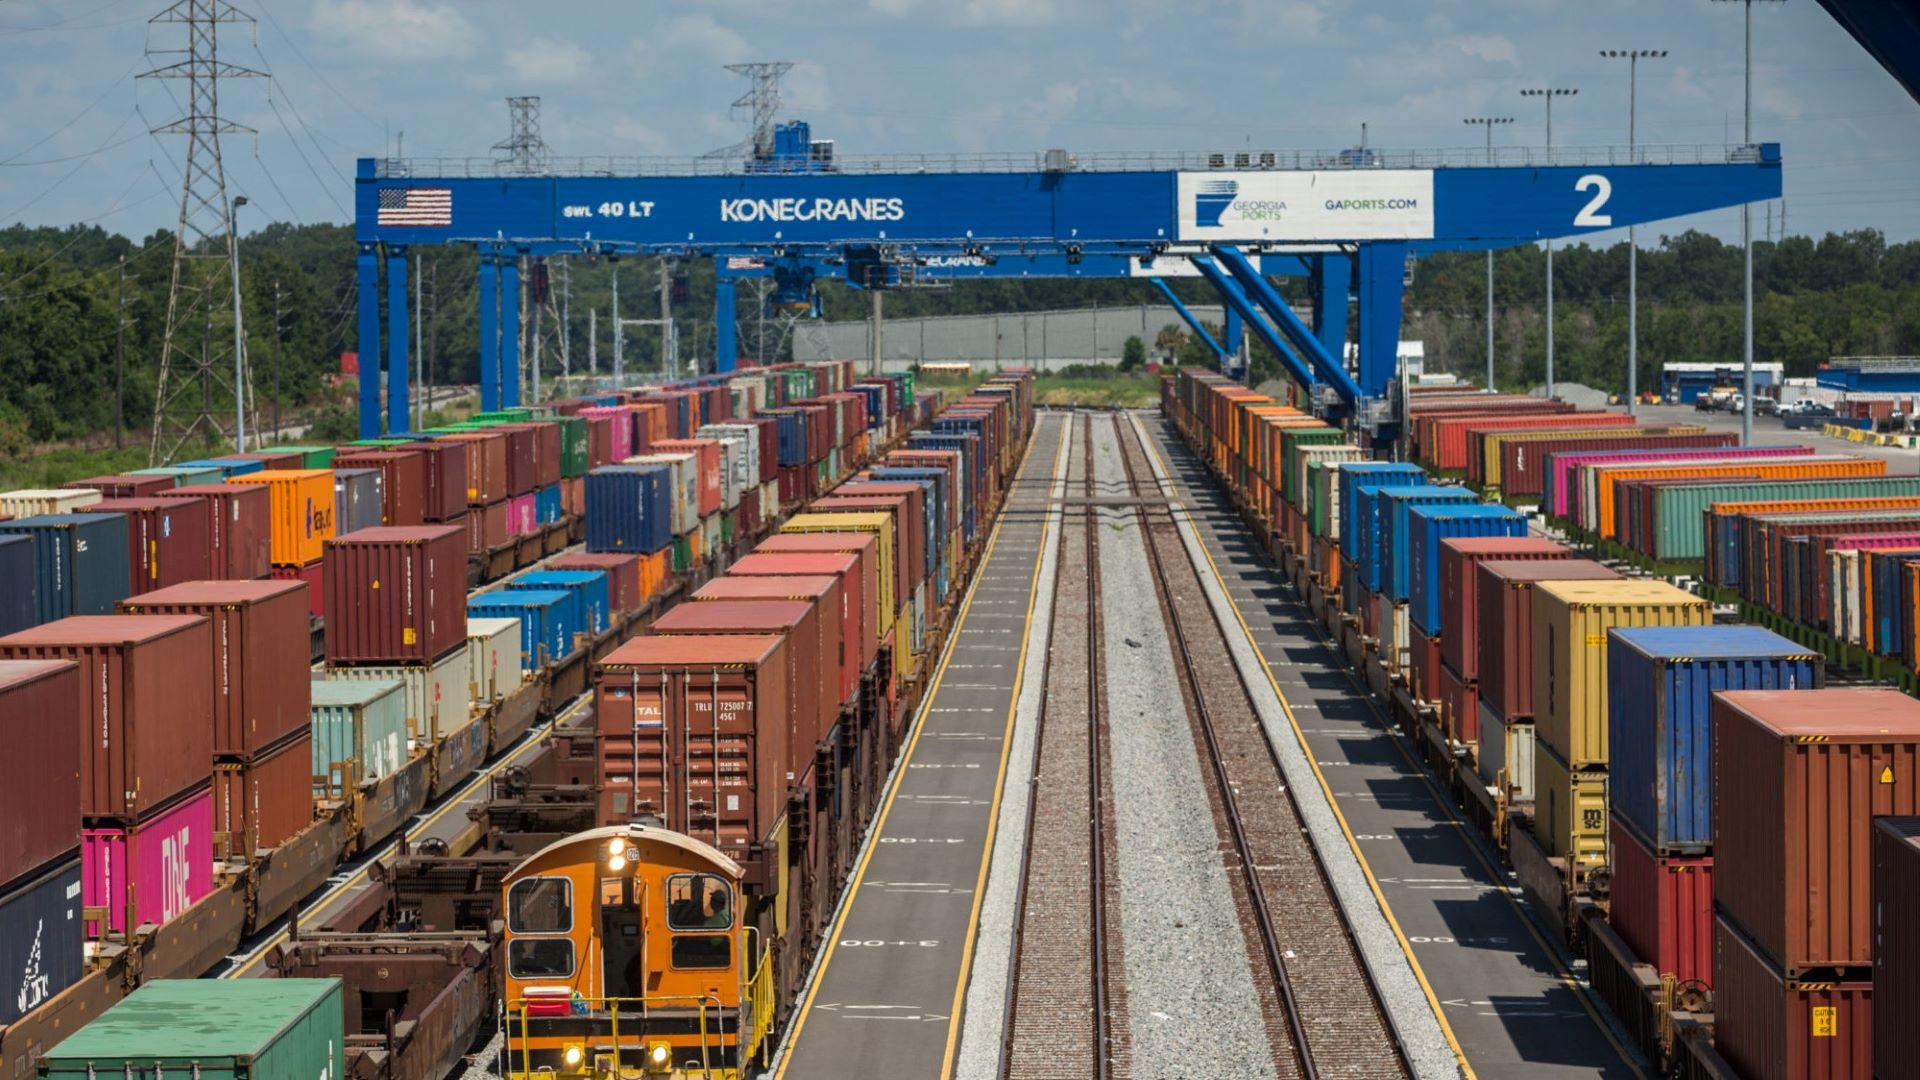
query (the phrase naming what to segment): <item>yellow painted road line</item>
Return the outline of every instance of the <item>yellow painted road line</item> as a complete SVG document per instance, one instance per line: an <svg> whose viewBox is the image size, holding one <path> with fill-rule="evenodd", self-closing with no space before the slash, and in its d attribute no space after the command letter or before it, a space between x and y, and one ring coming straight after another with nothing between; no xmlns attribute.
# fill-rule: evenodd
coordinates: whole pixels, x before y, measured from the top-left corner
<svg viewBox="0 0 1920 1080"><path fill-rule="evenodd" d="M805 995L796 1011L792 1029L785 1037L785 1047L773 1080L784 1080L814 1001L836 949L843 927L857 897L871 858L878 845L870 841L882 833L909 764L916 750L928 712L942 682L971 609L974 596L986 576L985 572L1007 518L1014 493L1025 483L1016 471L1016 479L1002 498L1000 516L994 525L980 559L978 570L955 621L933 679L923 697L913 733L897 768L896 777L868 833L869 841L864 845L830 936L824 944L821 956ZM951 1019L943 1078L949 1069L959 1017L957 1011ZM985 846L982 876L990 859L993 845L992 828L997 815L997 795ZM964 992L968 961L964 956L956 1001ZM1031 439L1019 467L1022 471L1034 450ZM979 901L977 888L972 923L977 926ZM1044 555L1047 525L1043 522L1040 551ZM1000 776L1003 783L1006 767L1006 755L1003 750ZM1014 705L1017 709L1019 671L1017 667ZM1064 454L1067 440L1063 434L1059 453ZM1036 555L1035 580L1041 555ZM1022 668L1026 647L1023 639ZM970 926L969 955L972 930Z"/></svg>
<svg viewBox="0 0 1920 1080"><path fill-rule="evenodd" d="M1463 1071L1470 1078L1475 1076L1437 998L1353 834L1311 750L1289 702L1237 605L1229 592L1228 603L1276 695L1372 891L1409 962ZM1616 1038L1610 1024L1597 1012L1586 990L1571 973L1504 884L1505 874L1487 860L1479 845L1469 840L1465 845L1516 914L1517 918L1551 961L1558 979L1572 991L1621 1059L1638 1076L1645 1077L1629 1051ZM1370 691L1361 684L1344 662L1334 664L1344 673L1381 723L1395 747L1457 829L1467 826L1422 766L1412 758L1388 717ZM1203 539L1199 546L1224 591L1225 581ZM1172 473L1150 438L1145 444L1170 478ZM1337 661L1340 651L1326 638L1320 642Z"/></svg>
<svg viewBox="0 0 1920 1080"><path fill-rule="evenodd" d="M485 770L477 773L463 786L444 800L442 804L416 826L402 831L411 837L430 828L457 807L463 806L477 784L487 781L521 756L521 752L532 743L523 738L521 745ZM349 878L306 907L318 908L339 898L359 884L368 874L370 866L398 848L398 838L388 842ZM230 979L242 977L262 963L270 950L288 938L289 929L284 927L255 949L247 960L236 966L223 977ZM550 722L532 730L529 734L536 739L576 713L592 700L591 692L587 692Z"/></svg>

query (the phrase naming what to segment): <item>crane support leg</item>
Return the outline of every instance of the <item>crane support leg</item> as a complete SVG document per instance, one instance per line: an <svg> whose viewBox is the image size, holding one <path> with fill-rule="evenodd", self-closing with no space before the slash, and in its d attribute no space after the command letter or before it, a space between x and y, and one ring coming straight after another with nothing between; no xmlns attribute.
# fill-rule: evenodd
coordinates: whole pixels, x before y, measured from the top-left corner
<svg viewBox="0 0 1920 1080"><path fill-rule="evenodd" d="M1218 291L1227 307L1237 311L1258 336L1276 353L1294 381L1304 388L1311 388L1315 382L1312 373L1261 314L1259 310L1237 283L1210 258L1205 256L1192 256L1189 261Z"/></svg>
<svg viewBox="0 0 1920 1080"><path fill-rule="evenodd" d="M1351 261L1343 252L1312 255L1310 277L1313 287L1313 332L1330 355L1344 358L1352 273Z"/></svg>
<svg viewBox="0 0 1920 1080"><path fill-rule="evenodd" d="M374 244L360 245L356 261L357 278L359 438L371 438L380 435L380 367L381 333L378 296L379 272L379 256Z"/></svg>
<svg viewBox="0 0 1920 1080"><path fill-rule="evenodd" d="M409 274L406 248L401 246L387 248L387 429L389 433L402 433L411 431L409 357L410 326L409 313Z"/></svg>
<svg viewBox="0 0 1920 1080"><path fill-rule="evenodd" d="M1223 344L1229 354L1230 360L1223 364L1223 370L1229 370L1232 375L1245 382L1244 359L1245 328L1238 312L1233 306L1227 305L1224 311Z"/></svg>
<svg viewBox="0 0 1920 1080"><path fill-rule="evenodd" d="M520 278L518 258L510 256L501 261L501 374L500 391L502 408L512 408L521 404L521 377L519 352L520 336Z"/></svg>
<svg viewBox="0 0 1920 1080"><path fill-rule="evenodd" d="M736 334L736 309L735 282L733 278L717 274L715 282L715 354L713 372L718 373L729 373L735 370L737 357Z"/></svg>
<svg viewBox="0 0 1920 1080"><path fill-rule="evenodd" d="M1327 353L1324 347L1267 280L1252 266L1238 249L1226 244L1213 247L1214 256L1222 268L1245 289L1246 298L1272 319L1282 335L1293 343L1321 381L1332 386L1350 409L1364 394L1344 368L1339 357Z"/></svg>
<svg viewBox="0 0 1920 1080"><path fill-rule="evenodd" d="M1373 242L1360 244L1358 261L1359 325L1357 374L1359 383L1368 397L1384 397L1390 384L1398 375L1398 355L1407 245L1403 242Z"/></svg>
<svg viewBox="0 0 1920 1080"><path fill-rule="evenodd" d="M500 408L499 348L500 344L499 305L499 263L491 254L482 254L479 270L479 322L481 411L494 411Z"/></svg>
<svg viewBox="0 0 1920 1080"><path fill-rule="evenodd" d="M1228 352L1213 336L1206 327L1160 277L1150 278L1152 283L1162 294L1187 325L1209 348L1223 365Z"/></svg>

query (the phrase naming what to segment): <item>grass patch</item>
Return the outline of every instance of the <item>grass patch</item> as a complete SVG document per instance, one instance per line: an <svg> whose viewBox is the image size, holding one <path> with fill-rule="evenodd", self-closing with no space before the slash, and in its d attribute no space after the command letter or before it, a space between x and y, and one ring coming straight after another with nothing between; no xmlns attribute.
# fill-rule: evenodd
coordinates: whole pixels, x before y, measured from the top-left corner
<svg viewBox="0 0 1920 1080"><path fill-rule="evenodd" d="M111 475L148 467L148 448L143 439L120 450L108 449L98 450L59 448L27 458L0 463L0 490L59 488L65 482L94 476Z"/></svg>
<svg viewBox="0 0 1920 1080"><path fill-rule="evenodd" d="M1148 408L1158 404L1160 395L1160 375L1141 372L1120 373L1117 369L1108 369L1097 374L1039 374L1036 379L1036 401L1042 406L1073 406L1095 408Z"/></svg>

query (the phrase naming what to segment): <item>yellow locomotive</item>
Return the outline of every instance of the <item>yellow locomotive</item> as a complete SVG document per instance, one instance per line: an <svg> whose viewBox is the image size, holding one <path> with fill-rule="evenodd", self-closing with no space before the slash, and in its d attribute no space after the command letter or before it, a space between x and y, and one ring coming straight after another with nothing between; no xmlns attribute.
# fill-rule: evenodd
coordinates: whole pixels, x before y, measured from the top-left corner
<svg viewBox="0 0 1920 1080"><path fill-rule="evenodd" d="M575 1077L689 1080L741 1080L763 1056L775 1005L769 945L741 916L741 866L708 844L648 823L594 828L555 843L528 858L504 879L506 1076L515 1080Z"/></svg>

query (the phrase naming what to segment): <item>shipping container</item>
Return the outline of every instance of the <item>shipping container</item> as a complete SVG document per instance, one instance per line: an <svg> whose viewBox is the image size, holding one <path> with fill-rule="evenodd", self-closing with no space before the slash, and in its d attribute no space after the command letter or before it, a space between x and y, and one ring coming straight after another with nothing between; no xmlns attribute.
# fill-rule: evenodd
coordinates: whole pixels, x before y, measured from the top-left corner
<svg viewBox="0 0 1920 1080"><path fill-rule="evenodd" d="M1608 921L1644 963L1651 965L1660 975L1709 989L1713 986L1714 935L1713 860L1710 855L1657 854L1615 813L1612 818L1609 845L1611 877Z"/></svg>
<svg viewBox="0 0 1920 1080"><path fill-rule="evenodd" d="M1544 496L1549 455L1570 453L1585 450L1616 450L1703 449L1731 446L1739 440L1737 434L1730 432L1706 432L1688 433L1686 428L1676 427L1659 434L1645 428L1642 434L1628 434L1625 429L1600 430L1575 434L1541 434L1535 437L1502 439L1499 445L1500 460L1499 491L1509 499L1525 496L1542 496L1542 508L1547 509Z"/></svg>
<svg viewBox="0 0 1920 1080"><path fill-rule="evenodd" d="M382 477L382 526L418 526L424 523L427 492L427 462L424 454L394 450L361 450L337 455L334 464L335 469L376 469Z"/></svg>
<svg viewBox="0 0 1920 1080"><path fill-rule="evenodd" d="M271 580L298 582L305 586L311 616L316 619L325 619L326 594L324 584L324 562L317 562L304 567L288 567L275 565L270 568Z"/></svg>
<svg viewBox="0 0 1920 1080"><path fill-rule="evenodd" d="M584 633L585 618L581 610L579 594L573 590L543 590L501 589L474 596L468 600L466 610L468 618L512 618L521 621L522 664L529 673L563 660L576 649L575 634Z"/></svg>
<svg viewBox="0 0 1920 1080"><path fill-rule="evenodd" d="M129 532L120 514L61 514L0 521L0 534L18 534L32 537L35 547L35 573L39 623L76 615L100 615L112 612L114 604L128 595L131 580Z"/></svg>
<svg viewBox="0 0 1920 1080"><path fill-rule="evenodd" d="M640 555L634 554L612 553L577 553L557 557L544 564L549 570L597 570L607 574L610 601L616 620L620 616L640 610L645 604L651 593L643 587Z"/></svg>
<svg viewBox="0 0 1920 1080"><path fill-rule="evenodd" d="M315 797L341 797L350 785L381 779L405 764L410 753L406 685L401 679L373 680L315 678L310 683L312 703L311 722L312 776L328 778L325 783L315 785Z"/></svg>
<svg viewBox="0 0 1920 1080"><path fill-rule="evenodd" d="M103 496L98 490L79 488L63 489L22 489L0 493L0 514L18 518L72 513L82 511L103 501Z"/></svg>
<svg viewBox="0 0 1920 1080"><path fill-rule="evenodd" d="M749 554L735 561L726 571L731 577L829 575L839 580L842 611L842 640L848 643L848 660L853 669L856 683L874 662L880 637L879 614L873 568L866 552L832 551L789 551L779 537L771 537Z"/></svg>
<svg viewBox="0 0 1920 1080"><path fill-rule="evenodd" d="M205 783L211 766L212 637L208 620L193 616L109 616L76 616L0 638L0 659L67 659L80 665L78 710L83 724L72 733L81 744L82 814L130 821Z"/></svg>
<svg viewBox="0 0 1920 1080"><path fill-rule="evenodd" d="M669 828L710 843L745 864L764 863L767 870L779 869L755 855L755 846L773 834L788 802L788 790L799 778L791 768L787 741L795 708L788 691L792 668L784 635L650 635L626 642L596 666L594 711L599 743L600 821L606 825L654 815Z"/></svg>
<svg viewBox="0 0 1920 1080"><path fill-rule="evenodd" d="M840 577L833 575L789 576L727 574L706 583L689 599L704 602L739 600L798 600L814 604L819 614L813 621L817 638L815 653L824 667L830 668L837 685L833 690L838 707L856 700L860 677L857 615L845 605ZM822 717L822 723L831 726L834 717Z"/></svg>
<svg viewBox="0 0 1920 1080"><path fill-rule="evenodd" d="M188 581L207 579L211 573L211 527L208 504L199 500L153 499L104 499L86 512L122 515L128 534L130 589L134 595Z"/></svg>
<svg viewBox="0 0 1920 1080"><path fill-rule="evenodd" d="M471 506L465 519L468 553L482 556L512 541L513 534L509 531L508 502L504 500L485 506Z"/></svg>
<svg viewBox="0 0 1920 1080"><path fill-rule="evenodd" d="M1531 803L1534 798L1535 755L1534 728L1530 719L1509 720L1496 712L1482 700L1479 704L1477 768L1483 782L1497 789L1504 785L1506 798L1513 803Z"/></svg>
<svg viewBox="0 0 1920 1080"><path fill-rule="evenodd" d="M80 981L85 969L85 943L82 925L83 887L82 860L76 855L37 876L15 880L0 887L0 1030L4 1030Z"/></svg>
<svg viewBox="0 0 1920 1080"><path fill-rule="evenodd" d="M164 1070L207 1080L281 1080L346 1076L345 1017L341 980L272 978L243 980L165 979L149 981L47 1052L37 1065L41 1080L92 1080L97 1074L156 1080Z"/></svg>
<svg viewBox="0 0 1920 1080"><path fill-rule="evenodd" d="M1872 816L1920 814L1920 702L1892 689L1833 689L1801 691L1743 691L1718 694L1712 702L1715 854L1720 908L1792 977L1838 968L1865 968L1872 962L1869 845Z"/></svg>
<svg viewBox="0 0 1920 1080"><path fill-rule="evenodd" d="M507 478L508 438L504 433L491 431L470 431L439 437L436 441L455 443L466 449L467 502L471 506L482 506L500 502L509 497Z"/></svg>
<svg viewBox="0 0 1920 1080"><path fill-rule="evenodd" d="M1549 856L1566 858L1576 882L1607 865L1607 826L1606 774L1603 770L1570 766L1546 741L1536 721L1535 734L1533 791L1535 808L1532 833Z"/></svg>
<svg viewBox="0 0 1920 1080"><path fill-rule="evenodd" d="M1515 511L1502 507L1481 504L1443 505L1413 507L1409 517L1407 592L1410 621L1415 629L1438 639L1443 628L1442 544L1453 539L1527 538L1527 519Z"/></svg>
<svg viewBox="0 0 1920 1080"><path fill-rule="evenodd" d="M1658 854L1705 853L1713 847L1710 698L1718 691L1813 689L1823 684L1824 658L1761 627L1709 626L1644 627L1611 630L1607 666L1609 685L1609 799L1614 813Z"/></svg>
<svg viewBox="0 0 1920 1080"><path fill-rule="evenodd" d="M83 830L84 900L87 907L104 907L107 915L105 927L89 923L86 933L97 937L107 929L121 933L145 923L164 925L211 892L215 854L213 798L210 788L204 785L133 823L90 827Z"/></svg>
<svg viewBox="0 0 1920 1080"><path fill-rule="evenodd" d="M335 529L336 535L345 535L365 529L379 527L385 520L384 476L379 468L341 468L333 471L336 509Z"/></svg>
<svg viewBox="0 0 1920 1080"><path fill-rule="evenodd" d="M406 712L410 734L418 746L429 746L439 737L464 727L471 718L471 706L468 696L466 649L462 647L429 664L328 666L325 674L329 680L360 680L374 682L401 681L405 686Z"/></svg>
<svg viewBox="0 0 1920 1080"><path fill-rule="evenodd" d="M1446 539L1441 542L1439 556L1441 653L1443 662L1467 683L1478 680L1478 607L1477 568L1480 562L1497 559L1557 560L1572 558L1573 552L1553 540L1525 536Z"/></svg>
<svg viewBox="0 0 1920 1080"><path fill-rule="evenodd" d="M586 478L586 541L589 552L632 552L647 553L662 550L672 543L674 514L671 466L663 465L614 465L593 470Z"/></svg>
<svg viewBox="0 0 1920 1080"><path fill-rule="evenodd" d="M466 537L458 527L438 525L368 529L329 541L325 554L326 619L325 650L329 664L433 662L465 643Z"/></svg>
<svg viewBox="0 0 1920 1080"><path fill-rule="evenodd" d="M467 630L470 697L477 707L484 708L515 690L524 682L524 667L521 655L521 625L517 618L468 618Z"/></svg>
<svg viewBox="0 0 1920 1080"><path fill-rule="evenodd" d="M311 794L313 741L310 729L304 728L278 744L256 752L244 760L219 762L214 766L213 785L214 831L226 837L226 852L247 859L276 848L301 831L313 820L314 807Z"/></svg>
<svg viewBox="0 0 1920 1080"><path fill-rule="evenodd" d="M1342 555L1350 562L1361 563L1361 542L1369 539L1378 528L1377 517L1369 518L1364 533L1360 522L1360 508L1356 494L1361 486L1376 488L1392 486L1407 487L1427 485L1427 475L1421 467L1413 463L1361 462L1340 464L1337 474L1339 510L1341 517L1339 531Z"/></svg>
<svg viewBox="0 0 1920 1080"><path fill-rule="evenodd" d="M214 706L212 712L212 750L215 755L248 755L308 726L310 711L308 687L310 669L309 604L304 583L268 580L239 582L208 581L190 582L123 601L119 608L125 614L196 615L210 619L213 654L210 675Z"/></svg>
<svg viewBox="0 0 1920 1080"><path fill-rule="evenodd" d="M270 529L273 564L283 566L305 566L322 559L324 542L335 535L336 503L331 471L325 470L271 470L227 480L234 484L260 484L268 487L270 498Z"/></svg>
<svg viewBox="0 0 1920 1080"><path fill-rule="evenodd" d="M100 476L64 482L60 487L68 489L84 488L96 490L105 498L134 497L151 497L176 488L173 479L167 476L141 476L122 474Z"/></svg>
<svg viewBox="0 0 1920 1080"><path fill-rule="evenodd" d="M208 503L211 548L210 565L212 576L229 580L250 580L268 577L272 563L270 493L266 486L215 484L172 489L163 497L171 499L195 498Z"/></svg>
<svg viewBox="0 0 1920 1080"><path fill-rule="evenodd" d="M40 610L40 590L35 541L32 536L0 533L0 635L16 632L43 621Z"/></svg>
<svg viewBox="0 0 1920 1080"><path fill-rule="evenodd" d="M396 451L417 453L422 456L425 482L425 491L422 503L422 519L428 523L453 522L465 513L468 503L468 448L460 444L436 440L401 444Z"/></svg>
<svg viewBox="0 0 1920 1080"><path fill-rule="evenodd" d="M1873 984L1874 1076L1883 1080L1909 1080L1920 1072L1920 1058L1914 1055L1907 1024L1920 1015L1920 817L1883 817L1875 819L1870 853L1873 864Z"/></svg>
<svg viewBox="0 0 1920 1080"><path fill-rule="evenodd" d="M792 705L789 729L782 741L792 753L789 768L796 778L804 776L813 760L815 748L838 719L838 683L830 657L821 657L820 613L815 601L783 600L721 600L680 604L657 618L650 629L653 634L670 636L761 635L776 633L787 636L785 654L789 665L786 683Z"/></svg>
<svg viewBox="0 0 1920 1080"><path fill-rule="evenodd" d="M330 468L338 448L330 446L277 446L266 452L275 457L298 454L302 460L297 464L290 463L278 464L270 460L266 466L270 468L326 469Z"/></svg>
<svg viewBox="0 0 1920 1080"><path fill-rule="evenodd" d="M1482 699L1504 718L1532 720L1534 696L1534 586L1539 582L1561 580L1620 580L1620 574L1597 563L1581 559L1551 560L1483 560L1476 569L1478 635L1477 667Z"/></svg>
<svg viewBox="0 0 1920 1080"><path fill-rule="evenodd" d="M1834 1080L1869 1076L1873 1047L1872 982L1857 980L1804 981L1787 977L1757 944L1723 916L1716 919L1714 982L1714 1048L1746 1080ZM1732 888L1723 875L1716 888L1724 898Z"/></svg>
<svg viewBox="0 0 1920 1080"><path fill-rule="evenodd" d="M1727 446L1676 449L1631 450L1621 449L1564 451L1549 454L1542 467L1542 508L1551 518L1576 519L1584 496L1584 482L1592 477L1581 477L1582 466L1607 464L1618 465L1651 462L1680 463L1689 461L1775 459L1812 456L1815 450L1810 446L1770 446L1748 447Z"/></svg>
<svg viewBox="0 0 1920 1080"><path fill-rule="evenodd" d="M1606 767L1609 761L1608 728L1607 631L1616 627L1653 626L1700 626L1712 623L1711 605L1698 597L1661 582L1622 580L1618 581L1546 581L1535 583L1532 600L1534 717L1540 742L1560 754L1571 768Z"/></svg>
<svg viewBox="0 0 1920 1080"><path fill-rule="evenodd" d="M81 744L75 734L81 726L79 668L71 662L52 660L0 660L0 735L8 749L0 759L0 894L10 891L25 875L71 857L80 844Z"/></svg>
<svg viewBox="0 0 1920 1080"><path fill-rule="evenodd" d="M612 616L608 575L604 571L536 570L520 574L504 583L509 590L567 590L576 593L582 622L580 630L596 637L610 628Z"/></svg>
<svg viewBox="0 0 1920 1080"><path fill-rule="evenodd" d="M892 628L892 622L881 603L881 582L878 553L880 540L876 535L853 533L777 533L762 540L751 553L728 568L730 573L786 572L786 561L757 561L760 555L813 555L852 556L857 559L859 586L856 592L842 595L860 595L867 613L863 620L867 639L862 648L862 671L870 669L879 648ZM796 562L790 564L794 572L830 572L826 563Z"/></svg>
<svg viewBox="0 0 1920 1080"><path fill-rule="evenodd" d="M881 613L881 641L898 628L898 618L904 603L910 597L910 589L898 564L890 516L884 513L839 513L829 514L805 512L794 515L779 527L782 534L839 534L852 537L871 536L875 543L872 556L876 574L878 609ZM908 666L910 643L896 642L895 667L900 670ZM755 550L768 551L797 549L771 543L774 537ZM805 542L824 544L848 543L850 547L863 547L864 542L855 540Z"/></svg>

